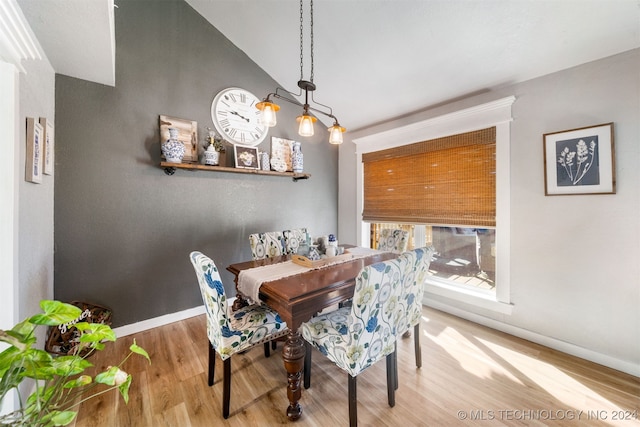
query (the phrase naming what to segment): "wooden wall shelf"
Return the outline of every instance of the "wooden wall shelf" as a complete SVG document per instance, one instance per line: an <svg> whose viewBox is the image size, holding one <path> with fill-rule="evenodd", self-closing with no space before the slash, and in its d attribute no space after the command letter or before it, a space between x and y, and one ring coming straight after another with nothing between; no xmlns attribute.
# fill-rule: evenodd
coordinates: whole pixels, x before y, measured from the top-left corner
<svg viewBox="0 0 640 427"><path fill-rule="evenodd" d="M291 177L295 181L306 179L310 178L310 174L301 173L269 171L218 166L214 166L192 163L172 163L163 161L160 165L164 170L167 175L173 175L177 169L212 171L215 172L222 172L246 174L263 175L287 177Z"/></svg>

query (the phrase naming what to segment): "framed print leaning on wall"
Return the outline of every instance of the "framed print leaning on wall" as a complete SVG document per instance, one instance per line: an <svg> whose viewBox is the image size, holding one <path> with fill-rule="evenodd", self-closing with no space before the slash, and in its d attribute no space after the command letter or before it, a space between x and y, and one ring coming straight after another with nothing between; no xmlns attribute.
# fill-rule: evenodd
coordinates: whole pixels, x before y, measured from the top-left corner
<svg viewBox="0 0 640 427"><path fill-rule="evenodd" d="M42 145L43 171L44 174L51 175L53 174L54 164L54 127L52 121L40 116L39 122L43 128Z"/></svg>
<svg viewBox="0 0 640 427"><path fill-rule="evenodd" d="M25 179L30 182L37 183L42 183L42 169L43 165L42 152L42 145L43 127L33 118L27 117L27 121L26 144L27 142L26 153L26 168Z"/></svg>
<svg viewBox="0 0 640 427"><path fill-rule="evenodd" d="M613 122L589 127L581 128L544 134L543 138L544 150L545 185L545 195L615 194L615 156Z"/></svg>

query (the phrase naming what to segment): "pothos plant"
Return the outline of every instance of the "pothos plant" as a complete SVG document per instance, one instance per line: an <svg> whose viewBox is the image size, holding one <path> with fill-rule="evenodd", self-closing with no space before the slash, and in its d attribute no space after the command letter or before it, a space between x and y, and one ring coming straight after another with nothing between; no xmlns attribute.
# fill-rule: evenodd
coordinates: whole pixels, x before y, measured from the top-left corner
<svg viewBox="0 0 640 427"><path fill-rule="evenodd" d="M81 314L79 307L57 301L45 300L40 303L43 312L26 319L9 330L0 330L0 341L9 345L0 354L0 405L6 395L19 387L23 381L30 379L35 382L35 388L25 401L19 397L19 408L10 413L0 415L0 426L33 426L37 427L64 426L72 422L77 414L77 407L87 400L117 388L127 404L128 392L133 377L119 368L135 353L144 357L151 362L147 352L133 341L129 352L117 366L109 366L107 370L94 376L84 374L85 369L93 366L86 358L95 350L100 351L105 347L104 341L116 341L115 333L107 324L80 322L73 325L79 332L79 343L70 354L55 357L43 350L35 348L36 341L35 332L37 327L42 326L54 327L64 324L73 324Z"/></svg>

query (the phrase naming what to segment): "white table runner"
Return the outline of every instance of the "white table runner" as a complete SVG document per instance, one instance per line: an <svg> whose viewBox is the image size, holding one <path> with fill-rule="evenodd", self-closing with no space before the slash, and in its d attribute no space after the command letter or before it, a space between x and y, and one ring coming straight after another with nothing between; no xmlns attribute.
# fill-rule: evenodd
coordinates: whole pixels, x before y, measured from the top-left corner
<svg viewBox="0 0 640 427"><path fill-rule="evenodd" d="M240 271L238 278L238 291L251 300L249 302L259 302L259 290L262 283L280 279L281 278L300 274L315 269L296 264L289 260L285 262L262 266ZM354 247L347 250L352 256L352 258L342 258L333 263L326 264L321 267L316 267L316 269L322 268L360 258L384 252L368 248Z"/></svg>

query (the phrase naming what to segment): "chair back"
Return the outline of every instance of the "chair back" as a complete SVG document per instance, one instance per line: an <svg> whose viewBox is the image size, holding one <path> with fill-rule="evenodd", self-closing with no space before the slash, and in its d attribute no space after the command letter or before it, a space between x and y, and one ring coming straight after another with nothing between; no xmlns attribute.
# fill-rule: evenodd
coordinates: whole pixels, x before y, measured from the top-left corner
<svg viewBox="0 0 640 427"><path fill-rule="evenodd" d="M400 257L406 259L407 265L403 279L402 285L401 304L405 307L405 311L399 323L398 330L398 334L401 335L419 322L422 315L422 303L424 292L424 286L432 257L435 251L434 247L424 247L403 253Z"/></svg>
<svg viewBox="0 0 640 427"><path fill-rule="evenodd" d="M190 253L190 258L197 276L200 289L206 311L207 319L207 332L209 340L215 349L222 348L223 342L223 336L228 336L233 334L228 313L228 306L225 292L218 269L213 261L205 255L197 251Z"/></svg>
<svg viewBox="0 0 640 427"><path fill-rule="evenodd" d="M409 232L401 229L382 229L380 232L380 236L378 242L378 249L400 254L407 250L409 237Z"/></svg>
<svg viewBox="0 0 640 427"><path fill-rule="evenodd" d="M307 228L300 228L298 229L286 230L283 232L284 238L284 254L293 254L297 253L299 247L302 242L306 241L307 235Z"/></svg>
<svg viewBox="0 0 640 427"><path fill-rule="evenodd" d="M284 236L282 232L278 231L271 232L257 233L248 235L253 259L255 260L276 257L284 254Z"/></svg>

